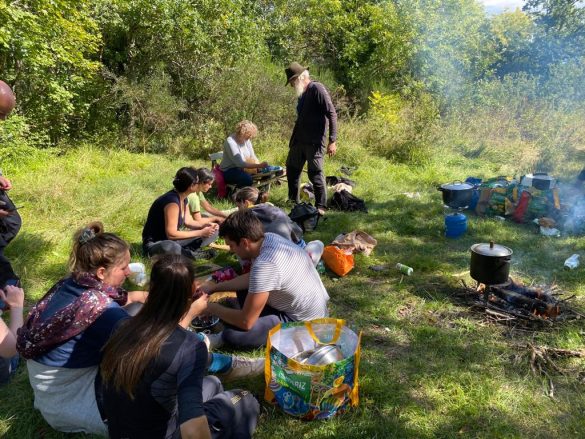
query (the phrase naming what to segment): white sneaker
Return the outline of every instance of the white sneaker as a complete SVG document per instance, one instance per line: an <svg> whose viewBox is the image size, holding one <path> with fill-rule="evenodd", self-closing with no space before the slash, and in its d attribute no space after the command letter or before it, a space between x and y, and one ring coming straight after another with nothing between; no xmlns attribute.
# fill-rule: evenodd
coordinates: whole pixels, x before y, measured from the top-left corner
<svg viewBox="0 0 585 439"><path fill-rule="evenodd" d="M202 333L203 337L203 340L206 345L208 349L208 351L211 351L216 349L220 347L224 344L222 337L222 332L220 332L215 334L209 333Z"/></svg>
<svg viewBox="0 0 585 439"><path fill-rule="evenodd" d="M226 381L235 379L252 377L262 375L264 372L265 358L249 358L236 356L232 356L232 366L230 370L223 374L218 374L219 378Z"/></svg>

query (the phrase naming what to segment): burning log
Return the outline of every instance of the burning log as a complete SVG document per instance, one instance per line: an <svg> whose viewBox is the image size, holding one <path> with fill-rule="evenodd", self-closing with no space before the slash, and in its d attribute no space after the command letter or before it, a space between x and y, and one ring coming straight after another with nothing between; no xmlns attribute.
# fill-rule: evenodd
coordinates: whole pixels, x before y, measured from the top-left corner
<svg viewBox="0 0 585 439"><path fill-rule="evenodd" d="M570 307L568 303L574 296L561 299L562 292L557 292L557 286L526 286L512 280L506 284L495 286L487 286L479 283L475 288L468 287L462 280L465 289L457 295L463 299L474 308L480 310L492 321L505 324L516 329L536 330L544 326L550 326L574 319L585 318L585 316Z"/></svg>
<svg viewBox="0 0 585 439"><path fill-rule="evenodd" d="M548 303L544 300L545 296L541 291L524 289L523 291L516 289L516 291L507 288L510 287L491 287L490 292L508 303L517 307L522 308L535 315L545 318L550 318L555 319L560 313L560 307L555 304Z"/></svg>

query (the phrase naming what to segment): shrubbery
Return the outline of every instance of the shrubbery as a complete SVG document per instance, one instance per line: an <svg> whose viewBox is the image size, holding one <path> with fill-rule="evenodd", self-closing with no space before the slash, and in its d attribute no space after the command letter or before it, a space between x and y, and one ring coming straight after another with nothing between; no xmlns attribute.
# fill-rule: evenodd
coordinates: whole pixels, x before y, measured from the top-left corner
<svg viewBox="0 0 585 439"><path fill-rule="evenodd" d="M218 150L238 119L252 119L266 136L258 139L260 149L268 138L273 145L286 145L295 119L295 96L291 89L284 87L283 66L294 60L310 66L311 74L329 87L341 121L342 140L396 161L422 163L432 157L437 145L453 146L469 157L486 153L495 160L512 160L520 167L553 169L578 154L583 137L579 122L585 103L585 47L582 29L585 24L585 14L576 2L527 1L524 10L489 17L475 0L424 0L385 2L366 0L359 2L320 1L184 0L11 0L0 4L0 73L13 86L18 98L17 114L0 137L4 145L43 146L89 139L108 147L201 157Z"/></svg>

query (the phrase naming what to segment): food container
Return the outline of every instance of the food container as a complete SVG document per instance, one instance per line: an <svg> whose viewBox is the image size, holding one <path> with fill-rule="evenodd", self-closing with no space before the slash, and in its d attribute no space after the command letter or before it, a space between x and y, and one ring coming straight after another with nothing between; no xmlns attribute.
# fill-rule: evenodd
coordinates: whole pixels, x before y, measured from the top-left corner
<svg viewBox="0 0 585 439"><path fill-rule="evenodd" d="M540 190L548 190L554 188L556 184L556 179L545 172L537 172L533 174L528 174L522 177L521 181L521 185L528 187L533 187Z"/></svg>
<svg viewBox="0 0 585 439"><path fill-rule="evenodd" d="M203 332L205 331L214 332L220 320L217 316L201 316L193 319L190 325L191 329L197 332Z"/></svg>
<svg viewBox="0 0 585 439"><path fill-rule="evenodd" d="M507 282L509 277L511 256L513 252L510 248L496 244L492 241L488 243L475 244L471 247L470 274L473 279L486 285L499 285Z"/></svg>
<svg viewBox="0 0 585 439"><path fill-rule="evenodd" d="M334 345L325 345L317 348L307 359L306 364L313 365L325 365L337 362L344 358L343 354L341 350L338 346Z"/></svg>
<svg viewBox="0 0 585 439"><path fill-rule="evenodd" d="M344 358L342 351L337 345L322 345L315 348L299 352L290 358L302 364L315 365L321 366L337 362Z"/></svg>
<svg viewBox="0 0 585 439"><path fill-rule="evenodd" d="M444 184L437 188L438 190L442 192L442 197L444 205L454 209L462 208L466 208L470 205L473 194L474 186L457 180L450 183Z"/></svg>

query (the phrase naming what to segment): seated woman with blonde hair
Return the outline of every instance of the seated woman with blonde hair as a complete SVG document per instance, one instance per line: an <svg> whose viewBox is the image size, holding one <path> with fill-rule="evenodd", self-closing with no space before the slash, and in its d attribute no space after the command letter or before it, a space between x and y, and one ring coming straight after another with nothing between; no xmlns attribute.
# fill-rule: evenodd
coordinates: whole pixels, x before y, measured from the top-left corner
<svg viewBox="0 0 585 439"><path fill-rule="evenodd" d="M251 175L245 170L257 170L268 167L268 162L260 162L255 154L252 144L251 139L255 138L258 132L257 126L249 120L243 120L236 125L235 132L228 137L224 143L223 150L223 157L220 164L220 168L224 175L225 184L232 184L240 187L251 186L253 181Z"/></svg>

